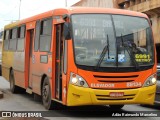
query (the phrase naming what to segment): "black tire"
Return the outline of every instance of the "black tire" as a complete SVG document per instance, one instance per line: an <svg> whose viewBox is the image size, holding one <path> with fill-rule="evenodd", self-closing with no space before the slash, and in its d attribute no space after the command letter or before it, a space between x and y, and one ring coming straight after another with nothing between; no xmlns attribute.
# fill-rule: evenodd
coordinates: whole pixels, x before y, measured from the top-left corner
<svg viewBox="0 0 160 120"><path fill-rule="evenodd" d="M51 98L51 89L48 77L45 77L44 81L43 82L41 93L42 93L42 100L44 107L48 110L54 109L52 108L54 107L53 104L54 104Z"/></svg>
<svg viewBox="0 0 160 120"><path fill-rule="evenodd" d="M9 78L10 84L10 91L13 93L18 93L19 89L19 87L15 85L15 82L13 70L11 70Z"/></svg>
<svg viewBox="0 0 160 120"><path fill-rule="evenodd" d="M123 108L125 106L123 105L109 105L109 107L113 110L119 110Z"/></svg>
<svg viewBox="0 0 160 120"><path fill-rule="evenodd" d="M35 93L34 94L34 100L38 102L41 102L42 98L41 100L41 96Z"/></svg>

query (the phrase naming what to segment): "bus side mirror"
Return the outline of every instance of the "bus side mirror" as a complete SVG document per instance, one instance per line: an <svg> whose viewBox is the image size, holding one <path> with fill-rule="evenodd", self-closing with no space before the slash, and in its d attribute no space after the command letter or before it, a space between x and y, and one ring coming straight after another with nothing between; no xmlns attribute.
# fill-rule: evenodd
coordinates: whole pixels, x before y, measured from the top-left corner
<svg viewBox="0 0 160 120"><path fill-rule="evenodd" d="M65 40L67 40L71 39L70 24L66 22L65 22L63 27L65 28L63 28L64 32L63 33Z"/></svg>

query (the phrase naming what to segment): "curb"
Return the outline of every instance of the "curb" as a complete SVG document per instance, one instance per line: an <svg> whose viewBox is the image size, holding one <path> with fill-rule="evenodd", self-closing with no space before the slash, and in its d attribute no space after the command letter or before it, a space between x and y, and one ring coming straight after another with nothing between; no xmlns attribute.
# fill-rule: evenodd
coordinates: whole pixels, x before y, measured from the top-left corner
<svg viewBox="0 0 160 120"><path fill-rule="evenodd" d="M0 99L3 98L3 94L0 90Z"/></svg>

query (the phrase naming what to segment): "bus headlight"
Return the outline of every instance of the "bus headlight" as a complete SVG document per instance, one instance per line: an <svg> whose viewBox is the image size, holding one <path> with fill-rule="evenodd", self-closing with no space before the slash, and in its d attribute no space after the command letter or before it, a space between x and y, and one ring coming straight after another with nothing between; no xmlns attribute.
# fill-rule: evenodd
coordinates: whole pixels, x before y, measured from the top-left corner
<svg viewBox="0 0 160 120"><path fill-rule="evenodd" d="M86 81L80 76L76 74L71 72L70 77L70 83L74 85L81 86L79 87L84 87L88 88L88 85Z"/></svg>
<svg viewBox="0 0 160 120"><path fill-rule="evenodd" d="M143 87L151 86L152 85L156 84L157 78L156 80L157 77L156 76L158 75L154 74L149 77L147 79L143 85Z"/></svg>

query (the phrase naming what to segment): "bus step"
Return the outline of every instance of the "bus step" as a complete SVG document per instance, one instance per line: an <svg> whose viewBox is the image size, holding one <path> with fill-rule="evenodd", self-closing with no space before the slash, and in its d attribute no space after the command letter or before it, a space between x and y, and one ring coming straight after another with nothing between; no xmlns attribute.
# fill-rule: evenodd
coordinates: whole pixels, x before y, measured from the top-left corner
<svg viewBox="0 0 160 120"><path fill-rule="evenodd" d="M27 88L26 91L27 93L32 94L32 89L31 88Z"/></svg>

